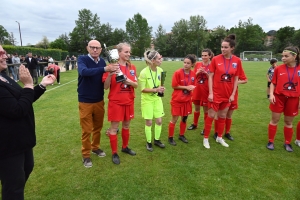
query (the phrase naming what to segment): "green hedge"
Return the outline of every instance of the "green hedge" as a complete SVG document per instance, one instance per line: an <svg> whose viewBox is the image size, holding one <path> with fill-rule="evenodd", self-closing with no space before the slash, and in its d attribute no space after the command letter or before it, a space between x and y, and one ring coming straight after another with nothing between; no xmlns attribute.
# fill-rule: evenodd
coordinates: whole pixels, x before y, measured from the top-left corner
<svg viewBox="0 0 300 200"><path fill-rule="evenodd" d="M54 59L58 61L62 60L66 60L65 59L68 54L68 52L60 49L47 49L31 47L26 47L7 45L3 45L3 47L8 54L11 54L18 53L18 55L25 55L29 52L32 52L33 55L50 56Z"/></svg>

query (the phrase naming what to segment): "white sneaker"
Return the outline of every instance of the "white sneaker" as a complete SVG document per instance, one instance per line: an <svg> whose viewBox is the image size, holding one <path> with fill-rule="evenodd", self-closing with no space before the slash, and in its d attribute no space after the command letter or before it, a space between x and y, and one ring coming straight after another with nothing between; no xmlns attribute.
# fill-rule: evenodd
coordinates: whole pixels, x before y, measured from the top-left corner
<svg viewBox="0 0 300 200"><path fill-rule="evenodd" d="M225 147L229 147L229 145L224 141L222 137L217 137L216 142L220 143L221 145Z"/></svg>
<svg viewBox="0 0 300 200"><path fill-rule="evenodd" d="M299 147L300 147L300 140L295 140L295 144Z"/></svg>
<svg viewBox="0 0 300 200"><path fill-rule="evenodd" d="M203 140L203 145L206 149L210 149L210 145L208 140L209 139L205 138Z"/></svg>

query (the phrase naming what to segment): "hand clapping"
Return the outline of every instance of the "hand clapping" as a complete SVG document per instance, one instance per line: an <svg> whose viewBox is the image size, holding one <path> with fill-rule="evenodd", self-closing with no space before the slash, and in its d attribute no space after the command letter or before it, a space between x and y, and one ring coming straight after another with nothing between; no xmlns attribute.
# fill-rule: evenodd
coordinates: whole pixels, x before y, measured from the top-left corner
<svg viewBox="0 0 300 200"><path fill-rule="evenodd" d="M26 69L24 65L20 65L19 72L19 80L24 84L24 88L32 88L33 90L33 80L28 69L27 68Z"/></svg>
<svg viewBox="0 0 300 200"><path fill-rule="evenodd" d="M41 84L46 87L46 86L54 83L56 79L56 77L52 74L50 74L46 76L42 79Z"/></svg>

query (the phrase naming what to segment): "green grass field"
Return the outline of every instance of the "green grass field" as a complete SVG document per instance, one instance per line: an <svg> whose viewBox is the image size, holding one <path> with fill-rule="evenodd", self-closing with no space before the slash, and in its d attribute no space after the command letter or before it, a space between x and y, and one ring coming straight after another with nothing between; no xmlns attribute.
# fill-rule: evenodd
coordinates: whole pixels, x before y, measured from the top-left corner
<svg viewBox="0 0 300 200"><path fill-rule="evenodd" d="M232 135L235 139L234 141L227 141L231 147L226 148L215 142L212 137L212 131L210 139L211 149L207 150L202 146L203 136L199 135L203 127L203 114L201 113L198 129L186 132L186 137L190 143L185 144L178 140L179 128L178 122L175 131L176 147L167 144L168 130L168 124L171 117L170 111L171 81L173 72L182 66L182 62L172 62L164 61L162 67L167 72L166 85L167 89L163 98L166 114L163 119L163 127L161 140L166 144L166 149L160 149L154 145L154 152L147 151L145 146L144 121L141 117L140 104L140 90L136 89L135 112L135 118L131 124L131 135L129 147L138 153L135 157L119 152L121 164L117 165L112 163L109 139L102 130L101 147L108 155L102 159L92 154L93 167L88 169L83 166L81 159L81 131L79 123L77 92L77 71L70 71L61 73L61 85L49 86L46 93L34 104L36 123L37 145L34 149L35 159L35 168L26 185L25 198L31 200L54 200L139 199L284 199L300 199L300 148L293 144L294 152L290 154L283 149L283 124L281 119L275 141L275 151L266 150L266 145L268 140L267 129L270 118L269 104L266 95L266 73L269 66L269 62L244 62L244 69L248 78L248 83L239 87L239 109L233 114ZM135 61L138 72L145 67L145 63ZM109 126L106 115L104 130ZM193 116L189 115L188 126L191 124ZM299 117L294 120L294 127L298 123ZM119 151L121 147L121 137L119 136Z"/></svg>

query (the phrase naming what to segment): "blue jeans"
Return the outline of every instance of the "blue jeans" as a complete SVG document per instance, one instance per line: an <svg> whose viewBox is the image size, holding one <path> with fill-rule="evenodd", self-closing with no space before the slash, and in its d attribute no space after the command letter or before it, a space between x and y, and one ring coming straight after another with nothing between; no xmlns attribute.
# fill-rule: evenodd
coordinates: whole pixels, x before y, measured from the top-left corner
<svg viewBox="0 0 300 200"><path fill-rule="evenodd" d="M9 72L10 73L12 74L14 80L17 81L17 77L15 73L14 66L8 66Z"/></svg>

